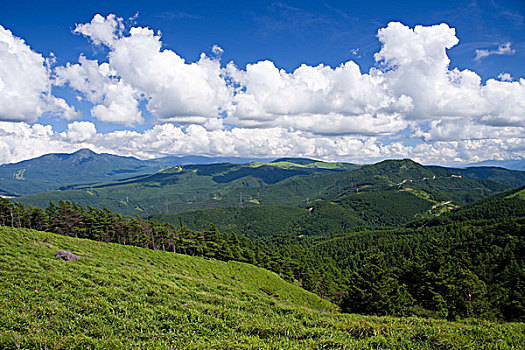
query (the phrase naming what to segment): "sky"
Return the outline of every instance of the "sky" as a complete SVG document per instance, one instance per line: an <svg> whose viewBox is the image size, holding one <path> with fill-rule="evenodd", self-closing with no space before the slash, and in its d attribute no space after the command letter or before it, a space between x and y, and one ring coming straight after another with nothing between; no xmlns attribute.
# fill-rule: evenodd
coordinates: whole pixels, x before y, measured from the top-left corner
<svg viewBox="0 0 525 350"><path fill-rule="evenodd" d="M145 159L171 155L194 155L274 158L286 156L365 163L394 158L409 158L425 164L463 164L487 160L525 159L525 2L521 0L497 1L249 1L86 1L0 1L0 164L16 162L49 153L72 152L82 148Z"/></svg>

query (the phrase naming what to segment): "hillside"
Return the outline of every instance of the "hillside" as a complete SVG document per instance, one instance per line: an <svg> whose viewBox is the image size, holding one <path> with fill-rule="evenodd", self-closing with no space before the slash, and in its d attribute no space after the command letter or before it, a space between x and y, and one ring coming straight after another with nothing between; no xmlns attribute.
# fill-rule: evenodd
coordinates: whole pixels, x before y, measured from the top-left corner
<svg viewBox="0 0 525 350"><path fill-rule="evenodd" d="M525 249L525 201L522 196L523 187L471 204L436 217L431 217L414 221L404 227L378 230L367 230L323 237L303 238L301 244L316 253L327 258L332 258L339 268L352 270L353 274L349 281L349 299L343 309L354 312L367 313L379 306L370 304L369 300L358 300L359 292L353 289L352 284L373 283L405 286L407 295L400 286L395 304L404 297L409 299L408 305L416 304L422 307L427 315L438 313L447 317L466 316L476 314L480 317L519 320L525 320L525 259L523 253ZM382 305L387 303L383 296ZM358 301L363 304L355 306Z"/></svg>
<svg viewBox="0 0 525 350"><path fill-rule="evenodd" d="M61 349L82 348L203 349L248 349L381 348L440 349L519 348L525 341L524 324L468 320L460 322L413 318L372 317L326 313L332 306L318 297L284 281L274 274L253 266L236 262L225 262L112 244L95 242L24 229L0 228L0 319L0 347L5 349L28 348L48 348ZM72 263L53 258L58 248L77 253L81 259Z"/></svg>
<svg viewBox="0 0 525 350"><path fill-rule="evenodd" d="M183 226L197 230L205 229L210 223L214 223L220 231L244 235L251 239L266 238L282 239L288 237L324 235L348 232L366 227L389 226L394 226L403 224L413 220L419 215L426 215L437 202L414 195L413 191L394 189L390 190L366 191L359 193L351 193L332 200L316 200L309 203L304 208L279 206L252 206L243 208L233 207L196 210L177 213L152 215L152 219L179 227ZM439 206L440 209L449 205Z"/></svg>
<svg viewBox="0 0 525 350"><path fill-rule="evenodd" d="M238 164L224 163L204 165L186 165L173 167L152 175L139 176L119 181L114 181L82 186L73 186L71 190L50 192L23 196L16 199L22 203L45 207L49 201L70 200L83 205L89 205L100 208L105 207L122 214L146 216L162 212L177 212L194 209L244 205L256 205L260 203L267 205L276 204L287 196L287 204L295 203L297 196L289 197L290 192L274 186L292 178L296 179L311 178L315 181L315 176L322 174L334 174L344 172L358 167L352 164L336 163L328 163L313 161L307 165L290 163L288 160L269 163L256 163ZM318 192L319 184L312 183L308 193L314 194ZM270 194L260 192L269 187ZM303 191L297 195L303 197Z"/></svg>
<svg viewBox="0 0 525 350"><path fill-rule="evenodd" d="M260 206L283 206L306 207L316 199L330 200L357 192L404 190L431 202L435 205L449 201L459 205L475 201L510 188L508 185L487 179L470 179L462 176L454 169L424 166L409 160L386 161L371 165L359 166L342 163L329 163L300 159L282 159L269 163L187 165L174 167L152 175L146 175L115 181L86 185L73 186L71 190L49 192L22 196L16 199L22 203L46 207L49 201L69 200L82 205L89 205L100 208L106 207L111 210L127 215L149 216L166 212L173 213L206 208ZM520 183L521 172L506 171L513 176Z"/></svg>
<svg viewBox="0 0 525 350"><path fill-rule="evenodd" d="M299 234L297 228L297 223L301 222L307 219L309 215L309 211L305 208L276 206L253 206L244 208L232 207L195 210L172 214L161 214L153 215L151 219L161 222L168 223L178 228L185 227L196 230L200 230L209 226L210 223L214 223L221 232L228 232L246 236L251 239L256 239L264 237L283 237Z"/></svg>
<svg viewBox="0 0 525 350"><path fill-rule="evenodd" d="M132 157L124 157L108 154L98 154L87 149L82 149L70 154L62 153L50 154L17 163L0 165L0 188L5 194L18 195L55 190L60 187L68 185L122 179L130 176L153 173L161 169L162 165L140 160Z"/></svg>
<svg viewBox="0 0 525 350"><path fill-rule="evenodd" d="M510 171L506 169L499 167L491 167L486 166L482 167L478 167L458 168L454 169L461 175L467 178L474 179L485 179L501 183L509 186L514 187L522 186L525 182L525 171Z"/></svg>
<svg viewBox="0 0 525 350"><path fill-rule="evenodd" d="M186 226L193 229L205 229L211 221L222 231L246 235L250 238L308 236L334 234L348 232L358 229L381 226L385 227L402 225L417 218L440 215L461 205L479 200L508 188L506 185L487 179L467 179L452 169L437 167L426 167L409 160L387 161L371 165L365 165L354 171L317 175L294 177L257 189L255 196L264 199L259 201L243 208L235 207L222 207L173 213L157 214L150 216L156 220L169 223L177 227ZM521 172L507 172L519 179ZM250 195L250 188L245 188L243 193ZM483 174L488 176L492 173Z"/></svg>
<svg viewBox="0 0 525 350"><path fill-rule="evenodd" d="M210 164L222 162L243 163L254 161L254 158L220 157L190 156L170 156L148 160L142 160L135 158L102 153L98 154L88 149L82 149L70 154L66 153L47 154L36 158L16 163L0 165L0 194L13 196L56 190L60 188L69 188L79 184L88 184L125 179L131 177L156 173L160 170L183 164ZM268 161L268 159L260 159L260 161Z"/></svg>

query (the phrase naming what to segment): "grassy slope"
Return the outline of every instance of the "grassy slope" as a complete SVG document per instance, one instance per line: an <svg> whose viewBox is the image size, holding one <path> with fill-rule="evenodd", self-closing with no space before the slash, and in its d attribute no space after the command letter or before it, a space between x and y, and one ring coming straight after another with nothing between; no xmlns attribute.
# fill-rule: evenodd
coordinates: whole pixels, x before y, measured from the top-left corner
<svg viewBox="0 0 525 350"><path fill-rule="evenodd" d="M525 200L525 189L523 189L509 196L509 198L513 198L516 197L520 199Z"/></svg>
<svg viewBox="0 0 525 350"><path fill-rule="evenodd" d="M321 312L331 305L315 296L285 282L276 275L252 266L235 262L222 262L131 247L82 240L35 231L0 228L0 349L29 348L113 348L276 349L331 348L335 349L366 348L456 348L460 349L499 348L518 348L525 343L525 326L521 324L498 324L482 321L470 320L459 323L415 318L382 318ZM67 263L52 257L57 249L65 249L81 256L81 260Z"/></svg>

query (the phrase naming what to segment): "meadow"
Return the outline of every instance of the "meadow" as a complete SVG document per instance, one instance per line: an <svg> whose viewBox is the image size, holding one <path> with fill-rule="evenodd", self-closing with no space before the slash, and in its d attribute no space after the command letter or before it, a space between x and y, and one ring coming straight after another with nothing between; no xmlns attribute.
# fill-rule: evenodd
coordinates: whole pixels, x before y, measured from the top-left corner
<svg viewBox="0 0 525 350"><path fill-rule="evenodd" d="M333 304L293 284L287 283L276 274L249 264L232 261L227 262L115 244L98 242L25 229L17 229L2 227L0 234L0 349L130 349L369 349L373 348L412 349L520 349L525 343L525 326L521 323L500 323L474 319L465 319L457 322L413 317L404 318L365 316L339 313ZM81 259L68 263L53 256L60 248L77 254Z"/></svg>

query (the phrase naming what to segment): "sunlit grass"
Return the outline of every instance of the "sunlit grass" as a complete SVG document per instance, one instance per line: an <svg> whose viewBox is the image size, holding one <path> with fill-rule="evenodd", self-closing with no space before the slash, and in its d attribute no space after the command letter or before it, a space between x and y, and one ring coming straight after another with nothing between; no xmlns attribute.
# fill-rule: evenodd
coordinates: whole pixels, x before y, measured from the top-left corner
<svg viewBox="0 0 525 350"><path fill-rule="evenodd" d="M138 248L83 240L23 229L0 228L0 349L37 348L62 349L84 348L143 349L157 348L164 349L341 349L368 348L441 349L520 348L525 342L525 326L513 323L500 324L475 320L459 322L413 318L371 317L334 313L332 304L283 280L275 274L248 264L212 260ZM82 259L69 263L53 257L58 248L73 252Z"/></svg>

